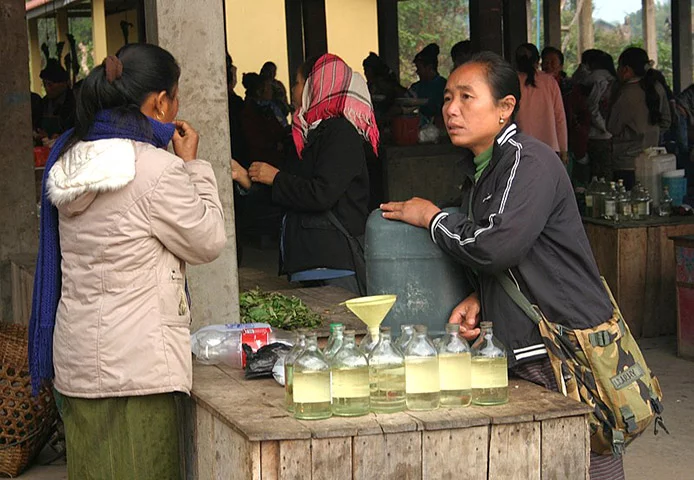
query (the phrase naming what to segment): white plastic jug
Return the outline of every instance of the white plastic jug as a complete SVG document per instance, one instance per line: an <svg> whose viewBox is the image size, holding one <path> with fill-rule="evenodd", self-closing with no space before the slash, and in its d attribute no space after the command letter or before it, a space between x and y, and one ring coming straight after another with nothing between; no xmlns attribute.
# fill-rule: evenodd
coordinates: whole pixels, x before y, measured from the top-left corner
<svg viewBox="0 0 694 480"><path fill-rule="evenodd" d="M635 160L635 174L636 180L642 183L648 190L654 205L658 205L662 194L661 177L663 172L671 171L676 169L676 156L673 154L668 154L665 148L661 147L650 147L642 152Z"/></svg>

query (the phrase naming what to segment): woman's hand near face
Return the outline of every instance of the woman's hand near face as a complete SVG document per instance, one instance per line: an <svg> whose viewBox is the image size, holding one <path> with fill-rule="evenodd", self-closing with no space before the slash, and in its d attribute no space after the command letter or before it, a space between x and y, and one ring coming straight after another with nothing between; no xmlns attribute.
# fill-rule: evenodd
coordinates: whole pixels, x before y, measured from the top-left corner
<svg viewBox="0 0 694 480"><path fill-rule="evenodd" d="M185 161L195 160L197 157L197 152L199 141L199 134L185 121L176 120L174 123L176 127L173 137L173 145L174 153Z"/></svg>
<svg viewBox="0 0 694 480"><path fill-rule="evenodd" d="M241 165L237 161L232 158L231 163L232 179L238 183L243 189L248 190L251 188L252 184L248 171Z"/></svg>
<svg viewBox="0 0 694 480"><path fill-rule="evenodd" d="M279 170L271 165L264 162L253 162L248 170L251 181L268 185L272 185L274 181L275 176L279 173Z"/></svg>
<svg viewBox="0 0 694 480"><path fill-rule="evenodd" d="M390 202L385 204L381 204L380 207L383 211L383 217L390 220L396 220L404 222L417 227L428 228L433 217L441 210L431 202L422 198L414 197L406 202Z"/></svg>

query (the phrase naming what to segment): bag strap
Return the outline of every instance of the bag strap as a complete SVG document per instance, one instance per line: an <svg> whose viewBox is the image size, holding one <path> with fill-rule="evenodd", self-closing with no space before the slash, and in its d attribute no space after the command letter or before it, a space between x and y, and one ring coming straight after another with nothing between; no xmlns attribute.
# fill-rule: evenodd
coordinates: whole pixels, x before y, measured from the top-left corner
<svg viewBox="0 0 694 480"><path fill-rule="evenodd" d="M536 309L527 298L514 283L505 272L495 274L497 279L505 291L514 302L536 325L540 324L543 318L541 314Z"/></svg>
<svg viewBox="0 0 694 480"><path fill-rule="evenodd" d="M361 295L366 295L367 293L365 282L366 275L364 262L359 262L355 256L360 254L363 259L364 255L364 250L363 246L359 240L353 236L348 231L331 210L327 210L325 213L330 222L347 238L353 258L352 259L355 270L355 276L357 280L358 287Z"/></svg>

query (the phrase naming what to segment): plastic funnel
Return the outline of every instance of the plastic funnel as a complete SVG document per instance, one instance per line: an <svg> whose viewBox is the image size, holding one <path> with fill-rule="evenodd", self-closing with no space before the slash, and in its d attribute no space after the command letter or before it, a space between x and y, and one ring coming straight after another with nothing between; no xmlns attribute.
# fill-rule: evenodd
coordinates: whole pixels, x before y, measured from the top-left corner
<svg viewBox="0 0 694 480"><path fill-rule="evenodd" d="M366 324L373 338L378 338L379 327L383 320L390 310L395 302L397 297L396 295L376 295L356 298L345 301L344 305Z"/></svg>

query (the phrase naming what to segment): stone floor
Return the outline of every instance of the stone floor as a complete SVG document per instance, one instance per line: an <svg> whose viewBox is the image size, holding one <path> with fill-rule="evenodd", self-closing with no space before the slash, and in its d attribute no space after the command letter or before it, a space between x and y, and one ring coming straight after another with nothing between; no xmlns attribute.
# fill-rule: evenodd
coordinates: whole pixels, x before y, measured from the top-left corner
<svg viewBox="0 0 694 480"><path fill-rule="evenodd" d="M641 340L640 345L651 369L659 377L664 394L665 421L671 435L660 432L656 436L650 429L646 432L629 447L624 461L627 480L675 479L679 480L694 479L694 456L691 449L694 444L694 362L676 357L676 341L674 337L661 337ZM252 264L254 267L273 274L277 271L271 246L263 250L245 246L241 266ZM35 466L19 477L23 480L67 480L66 466L63 462L47 466Z"/></svg>

